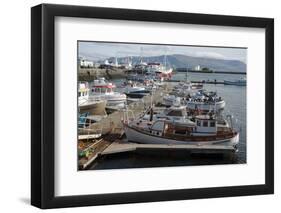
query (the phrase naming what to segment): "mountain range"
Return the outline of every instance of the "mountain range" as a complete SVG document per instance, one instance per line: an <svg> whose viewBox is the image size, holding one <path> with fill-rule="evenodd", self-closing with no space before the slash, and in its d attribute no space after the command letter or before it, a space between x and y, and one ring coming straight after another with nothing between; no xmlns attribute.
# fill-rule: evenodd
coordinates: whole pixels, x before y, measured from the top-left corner
<svg viewBox="0 0 281 213"><path fill-rule="evenodd" d="M246 64L243 62L238 60L220 59L204 57L196 57L179 54L175 54L171 55L167 55L166 58L167 65L174 68L187 68L191 69L200 64L201 68L206 67L212 70L217 71L240 72L246 72ZM165 57L164 55L160 55L158 56L152 56L142 57L142 61L145 62L157 62L164 63ZM131 56L129 57L123 57L117 59L119 63L124 63L128 62L128 58L132 61L133 64L137 64L141 61L141 57L139 56ZM107 60L113 61L116 60L112 57Z"/></svg>

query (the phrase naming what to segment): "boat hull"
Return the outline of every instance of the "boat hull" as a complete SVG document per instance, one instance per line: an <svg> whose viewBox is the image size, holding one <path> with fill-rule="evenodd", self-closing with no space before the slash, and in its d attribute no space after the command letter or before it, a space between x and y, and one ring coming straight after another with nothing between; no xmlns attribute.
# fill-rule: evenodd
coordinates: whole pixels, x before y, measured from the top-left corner
<svg viewBox="0 0 281 213"><path fill-rule="evenodd" d="M217 145L226 146L235 146L238 144L239 140L239 133L237 133L234 137L226 139L221 140L205 141L181 141L173 139L167 138L162 137L144 133L137 130L125 124L124 127L126 136L128 140L128 141L146 144L180 144L201 145L214 145L219 146Z"/></svg>
<svg viewBox="0 0 281 213"><path fill-rule="evenodd" d="M102 100L101 101L93 102L89 102L85 104L81 105L79 105L79 109L80 113L82 113L89 112L91 116L92 115L104 115L105 113L106 101Z"/></svg>
<svg viewBox="0 0 281 213"><path fill-rule="evenodd" d="M246 82L242 81L229 81L225 80L224 83L225 85L229 85L242 86L246 86Z"/></svg>
<svg viewBox="0 0 281 213"><path fill-rule="evenodd" d="M150 92L132 92L130 93L126 93L126 96L130 98L143 98L145 96L150 94Z"/></svg>
<svg viewBox="0 0 281 213"><path fill-rule="evenodd" d="M224 109L225 105L225 101L220 101L216 102L216 104L212 103L200 102L187 102L187 108L193 110L197 110L208 111L212 110L214 111L218 111Z"/></svg>

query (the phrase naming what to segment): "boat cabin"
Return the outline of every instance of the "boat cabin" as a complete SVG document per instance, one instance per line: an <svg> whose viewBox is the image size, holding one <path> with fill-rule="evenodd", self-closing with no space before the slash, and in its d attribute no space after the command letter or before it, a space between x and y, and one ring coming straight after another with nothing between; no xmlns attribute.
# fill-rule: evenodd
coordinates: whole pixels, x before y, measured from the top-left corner
<svg viewBox="0 0 281 213"><path fill-rule="evenodd" d="M211 116L207 115L199 115L195 117L195 119L196 129L198 133L216 133L217 131L217 123L215 119Z"/></svg>
<svg viewBox="0 0 281 213"><path fill-rule="evenodd" d="M159 121L154 122L151 127L150 129L150 133L154 135L160 136L167 135L172 135L176 137L177 135L180 136L188 136L192 134L195 130L195 126L193 122L185 123L184 125L180 125L176 123L169 121L161 120L157 120Z"/></svg>
<svg viewBox="0 0 281 213"><path fill-rule="evenodd" d="M93 85L92 92L97 93L113 93L114 88L116 87L115 84L111 83L106 81L105 78L100 78L96 80L94 80Z"/></svg>
<svg viewBox="0 0 281 213"><path fill-rule="evenodd" d="M167 117L168 117L172 118L176 120L177 119L185 118L187 115L186 107L185 106L181 106L177 107L178 106L173 106L169 108L164 111L164 115Z"/></svg>

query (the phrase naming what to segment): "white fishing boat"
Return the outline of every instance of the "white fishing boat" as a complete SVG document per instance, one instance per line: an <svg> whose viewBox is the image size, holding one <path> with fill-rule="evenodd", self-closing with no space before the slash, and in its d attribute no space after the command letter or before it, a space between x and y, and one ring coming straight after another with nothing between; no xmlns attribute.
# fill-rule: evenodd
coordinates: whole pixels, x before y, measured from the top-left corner
<svg viewBox="0 0 281 213"><path fill-rule="evenodd" d="M127 97L132 98L141 98L145 96L150 94L150 91L143 86L139 85L137 85L137 83L131 81L127 81L129 82L125 83L125 86L122 91L126 94Z"/></svg>
<svg viewBox="0 0 281 213"><path fill-rule="evenodd" d="M167 106L165 107L169 107L172 106L174 102L175 102L178 97L174 95L168 95L168 94L164 96L162 101L162 105Z"/></svg>
<svg viewBox="0 0 281 213"><path fill-rule="evenodd" d="M162 119L168 120L179 123L189 123L195 120L194 117L198 115L204 115L208 114L209 115L215 112L205 111L199 111L187 110L187 107L181 104L179 97L176 102L174 102L172 106L168 108L158 107L150 107L139 117L145 120L155 120ZM218 128L219 127L228 127L230 126L228 121L220 114L216 114L216 119Z"/></svg>
<svg viewBox="0 0 281 213"><path fill-rule="evenodd" d="M234 80L225 80L224 83L226 85L231 85L242 86L246 86L247 82L246 83L246 78L240 78L242 79Z"/></svg>
<svg viewBox="0 0 281 213"><path fill-rule="evenodd" d="M161 108L149 107L140 117L141 119L146 120L154 120L163 119L181 123L184 123L189 122L187 111L185 106L179 105L174 105L168 108Z"/></svg>
<svg viewBox="0 0 281 213"><path fill-rule="evenodd" d="M196 116L194 122L191 121L183 123L180 122L176 122L164 119L151 120L135 119L130 119L125 115L123 123L125 131L128 141L140 143L151 144L186 144L202 146L205 145L228 146L236 147L239 141L239 132L235 130L231 127L222 127L217 125L217 121L215 116L205 115L200 115Z"/></svg>
<svg viewBox="0 0 281 213"><path fill-rule="evenodd" d="M78 95L78 100L79 112L81 113L88 112L93 115L100 115L105 113L106 100L102 100L101 97L97 96L94 96L90 95L90 90L87 82L79 82Z"/></svg>
<svg viewBox="0 0 281 213"><path fill-rule="evenodd" d="M99 78L96 80L94 80L92 87L92 95L94 96L101 97L102 99L107 101L106 108L109 109L116 110L124 107L126 102L126 95L118 92L113 91L116 87L116 85L112 83L105 80L105 78Z"/></svg>
<svg viewBox="0 0 281 213"><path fill-rule="evenodd" d="M225 102L221 97L217 97L216 95L211 95L201 94L203 95L190 97L186 99L186 107L191 110L210 111L214 111L216 112L221 110L224 109L226 103Z"/></svg>
<svg viewBox="0 0 281 213"><path fill-rule="evenodd" d="M165 65L160 64L162 63L155 62L151 62L153 63L148 63L146 67L146 73L151 75L155 75L160 79L170 79L172 75L173 69L171 68L169 68Z"/></svg>
<svg viewBox="0 0 281 213"><path fill-rule="evenodd" d="M173 88L175 89L190 90L196 90L201 89L203 88L203 84L198 83L194 83L187 81L183 82L178 82L180 83Z"/></svg>
<svg viewBox="0 0 281 213"><path fill-rule="evenodd" d="M221 97L217 97L216 93L214 92L208 92L204 90L198 90L197 92L189 93L186 95L178 97L179 96L173 95L165 95L163 98L162 105L169 107L173 105L175 101L176 102L180 100L181 104L186 106L189 110L212 111L219 111L223 109L224 109L226 103L225 102Z"/></svg>

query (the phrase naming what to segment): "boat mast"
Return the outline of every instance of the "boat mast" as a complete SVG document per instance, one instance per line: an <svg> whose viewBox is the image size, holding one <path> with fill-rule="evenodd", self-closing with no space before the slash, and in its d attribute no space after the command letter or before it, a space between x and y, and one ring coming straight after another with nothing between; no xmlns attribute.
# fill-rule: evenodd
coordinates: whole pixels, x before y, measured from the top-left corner
<svg viewBox="0 0 281 213"><path fill-rule="evenodd" d="M153 92L152 90L151 97L151 101L150 114L150 121L154 120L153 119Z"/></svg>

